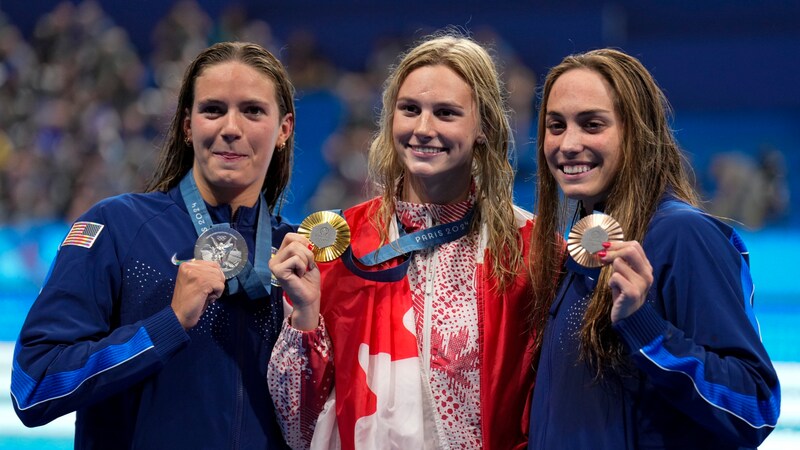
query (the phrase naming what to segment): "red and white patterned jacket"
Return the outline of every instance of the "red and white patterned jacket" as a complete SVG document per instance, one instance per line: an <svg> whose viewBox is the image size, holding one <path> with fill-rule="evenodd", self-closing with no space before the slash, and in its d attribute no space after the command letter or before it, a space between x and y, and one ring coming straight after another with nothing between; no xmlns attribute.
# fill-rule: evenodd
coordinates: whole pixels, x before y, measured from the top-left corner
<svg viewBox="0 0 800 450"><path fill-rule="evenodd" d="M344 448L344 449L402 448L464 448L463 442L454 443L450 433L453 418L467 420L458 416L459 402L431 386L443 386L442 376L450 376L460 366L452 361L463 353L456 353L445 357L436 354L423 355L423 348L437 351L436 344L423 346L419 299L425 276L419 273L396 282L370 282L351 273L340 260L319 264L322 274L321 324L315 331L299 332L286 323L270 360L269 385L285 437L293 448ZM475 411L479 430L475 433L483 449L513 449L526 447L529 421L530 394L534 385L532 337L527 331L527 308L531 301L530 283L523 265L517 278L501 293L490 273L490 254L486 248L485 236L467 235L430 252L452 252L463 257L465 247L476 260L466 265L475 269L468 295L477 302L477 389L470 388L471 380L459 380L479 395L477 404L463 405ZM381 242L371 220L381 203L377 198L345 211L345 217L351 229L351 244L354 255L362 256L377 248ZM533 217L527 212L515 208L524 254L527 256ZM431 373L431 366L450 364L450 375ZM432 266L437 260L429 255L427 261ZM416 287L409 284L409 278L416 279ZM430 327L430 316L424 326Z"/></svg>

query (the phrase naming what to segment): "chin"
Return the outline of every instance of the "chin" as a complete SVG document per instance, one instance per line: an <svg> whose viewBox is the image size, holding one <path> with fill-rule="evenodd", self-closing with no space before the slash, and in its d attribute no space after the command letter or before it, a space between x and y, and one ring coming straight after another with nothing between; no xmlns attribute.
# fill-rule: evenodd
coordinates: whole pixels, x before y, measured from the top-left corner
<svg viewBox="0 0 800 450"><path fill-rule="evenodd" d="M231 176L219 176L211 180L210 184L216 188L225 189L229 189L244 188L250 185L242 181L239 177Z"/></svg>
<svg viewBox="0 0 800 450"><path fill-rule="evenodd" d="M593 197L584 193L578 192L574 192L564 191L564 195L569 199L575 201L588 202L592 201Z"/></svg>
<svg viewBox="0 0 800 450"><path fill-rule="evenodd" d="M409 165L411 166L406 166L405 171L409 176L420 178L428 178L437 176L442 174L444 172L436 168L433 168L429 166L422 166L414 164Z"/></svg>

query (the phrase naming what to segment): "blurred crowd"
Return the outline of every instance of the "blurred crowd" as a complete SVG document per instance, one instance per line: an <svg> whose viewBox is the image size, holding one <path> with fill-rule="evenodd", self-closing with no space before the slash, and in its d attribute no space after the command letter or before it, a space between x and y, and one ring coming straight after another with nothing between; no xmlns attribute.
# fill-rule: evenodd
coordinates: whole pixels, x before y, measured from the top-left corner
<svg viewBox="0 0 800 450"><path fill-rule="evenodd" d="M754 230L761 229L770 222L782 220L790 213L790 196L787 178L787 163L782 152L772 146L762 146L755 157L740 151L721 152L713 156L709 169L710 175L715 185L714 193L710 200L709 210L712 214L737 221L749 229Z"/></svg>
<svg viewBox="0 0 800 450"><path fill-rule="evenodd" d="M141 191L152 173L167 120L171 114L183 71L194 55L213 42L235 39L256 42L273 51L286 64L297 90L297 149L294 174L286 208L296 214L328 208L345 208L366 198L366 150L376 126L382 84L388 69L408 42L387 38L377 43L362 72L347 71L334 65L318 49L313 34L301 29L279 43L267 22L249 17L244 9L232 5L213 19L193 0L179 0L154 28L150 54L140 54L132 43L126 30L117 25L95 0L77 2L64 1L39 18L29 39L0 12L0 148L0 225L32 220L60 220L71 221L100 199L123 192ZM531 123L534 112L536 77L491 30L477 30L475 38L494 46L509 88L521 171L532 169Z"/></svg>
<svg viewBox="0 0 800 450"><path fill-rule="evenodd" d="M255 18L240 6L229 6L213 18L193 0L178 0L153 28L150 51L144 54L133 45L126 30L116 24L96 0L64 1L40 17L28 38L0 12L0 142L0 226L33 221L70 222L100 199L123 192L142 191L151 175L185 67L199 51L214 42L229 40L254 41L273 51L286 65L297 90L296 154L292 180L282 213L295 223L311 211L349 207L372 194L366 183L368 145L376 129L382 85L390 66L411 41L432 30L418 30L416 36L385 37L374 42L372 51L359 72L339 67L319 49L313 33L299 28L281 42L264 19ZM758 160L747 154L719 154L700 176L709 176L716 187L709 195L711 212L756 229L771 221L786 216L790 204L783 157L777 149L763 150ZM537 76L493 29L470 29L475 39L492 47L509 94L517 171L516 199L521 206L532 210L535 154Z"/></svg>
<svg viewBox="0 0 800 450"><path fill-rule="evenodd" d="M3 143L0 153L0 222L15 222L31 219L71 219L102 197L141 186L152 169L156 139L172 86L169 72L172 67L167 59L170 49L166 47L154 56L152 70L148 68L130 43L126 31L114 25L95 2L84 2L77 6L64 1L39 20L30 39L26 40L17 28L4 17L0 18L0 53L2 60L0 79L0 127Z"/></svg>

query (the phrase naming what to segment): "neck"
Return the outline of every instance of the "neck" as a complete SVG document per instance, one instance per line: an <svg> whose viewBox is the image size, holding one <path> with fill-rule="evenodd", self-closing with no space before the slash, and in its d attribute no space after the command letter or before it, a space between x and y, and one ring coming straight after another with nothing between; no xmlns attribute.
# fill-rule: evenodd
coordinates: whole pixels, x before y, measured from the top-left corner
<svg viewBox="0 0 800 450"><path fill-rule="evenodd" d="M470 190L471 179L467 178L463 180L450 180L440 183L431 183L405 177L403 184L402 200L412 203L423 204L427 203L444 205L462 202L468 199Z"/></svg>
<svg viewBox="0 0 800 450"><path fill-rule="evenodd" d="M583 209L586 214L592 214L595 210L599 211L604 212L606 204L605 203L605 199L601 201L590 202L582 201Z"/></svg>
<svg viewBox="0 0 800 450"><path fill-rule="evenodd" d="M231 207L232 214L235 213L240 206L251 207L255 205L259 197L260 191L253 189L242 191L237 189L235 192L217 188L213 188L207 184L204 180L199 179L198 174L195 170L194 175L198 190L201 196L206 203L214 207L227 204Z"/></svg>

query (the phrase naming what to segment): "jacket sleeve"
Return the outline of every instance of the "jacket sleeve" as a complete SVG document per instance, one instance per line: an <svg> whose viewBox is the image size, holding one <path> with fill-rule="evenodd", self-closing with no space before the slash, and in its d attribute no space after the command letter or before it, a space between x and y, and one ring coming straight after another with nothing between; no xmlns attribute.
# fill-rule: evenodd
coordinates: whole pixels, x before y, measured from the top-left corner
<svg viewBox="0 0 800 450"><path fill-rule="evenodd" d="M119 297L122 273L114 230L109 229L101 208L95 207L79 220L103 226L89 246L64 245L60 248L45 284L29 312L16 344L12 369L11 393L16 413L27 427L42 425L62 415L88 406L128 388L160 368L164 362L187 343L189 338L169 306L143 321L130 325L118 326Z"/></svg>
<svg viewBox="0 0 800 450"><path fill-rule="evenodd" d="M723 440L749 447L758 446L776 426L780 408L780 389L777 375L762 344L752 307L753 285L750 275L746 250L733 245L739 238L733 230L697 212L684 211L650 229L644 243L644 249L654 268L654 280L647 303L635 313L614 326L626 344L636 365L667 401L707 429L716 431Z"/></svg>
<svg viewBox="0 0 800 450"><path fill-rule="evenodd" d="M268 387L276 409L279 422L285 439L292 449L306 449L310 447L316 425L317 419L332 391L334 374L332 346L326 330L324 321L320 315L320 324L317 329L309 331L300 331L291 326L287 317L273 350L268 369Z"/></svg>

